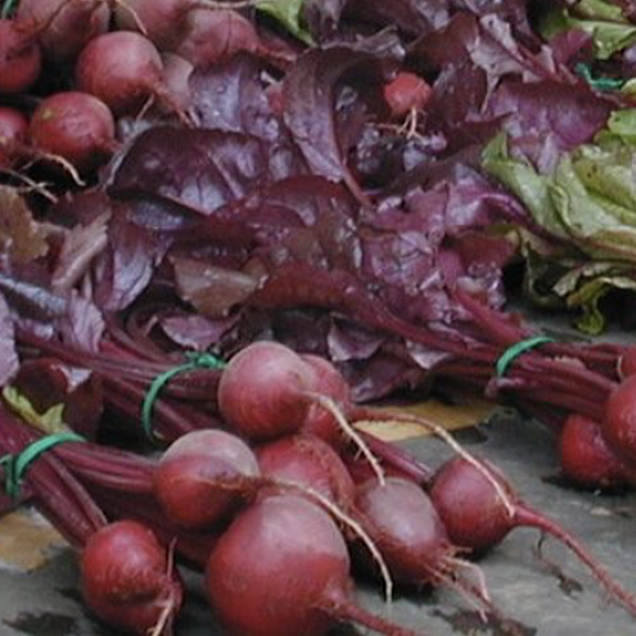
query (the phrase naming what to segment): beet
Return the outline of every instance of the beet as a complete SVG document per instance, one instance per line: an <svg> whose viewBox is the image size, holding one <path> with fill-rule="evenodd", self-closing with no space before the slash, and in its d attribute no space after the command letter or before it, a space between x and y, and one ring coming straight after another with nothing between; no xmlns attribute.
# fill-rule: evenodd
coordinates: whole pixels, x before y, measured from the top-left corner
<svg viewBox="0 0 636 636"><path fill-rule="evenodd" d="M237 437L220 430L203 430L186 434L173 443L164 453L158 463L153 475L153 491L168 519L180 527L190 530L206 529L224 520L239 505L242 497L254 491L257 486L255 479L260 473L256 457L245 443Z"/></svg>
<svg viewBox="0 0 636 636"><path fill-rule="evenodd" d="M601 489L624 487L630 483L630 470L610 449L603 437L600 424L588 417L577 414L572 414L567 418L560 435L559 446L560 461L562 474L567 480L576 485L584 488Z"/></svg>
<svg viewBox="0 0 636 636"><path fill-rule="evenodd" d="M193 69L192 64L185 59L175 54L167 53L163 53L162 58L164 69L163 78L163 82L167 90L170 94L175 104L184 110L188 108L191 99L189 85L189 79Z"/></svg>
<svg viewBox="0 0 636 636"><path fill-rule="evenodd" d="M354 499L355 487L346 467L336 452L325 442L315 436L303 435L286 437L263 445L257 449L258 462L263 475L285 482L295 483L312 489L335 503L345 510L350 510Z"/></svg>
<svg viewBox="0 0 636 636"><path fill-rule="evenodd" d="M43 100L35 110L30 123L29 132L32 143L36 149L62 158L70 163L80 172L84 173L92 171L111 154L117 145L115 141L115 122L109 109L102 101L90 94L74 91L55 93Z"/></svg>
<svg viewBox="0 0 636 636"><path fill-rule="evenodd" d="M457 550L448 538L444 525L429 497L417 484L400 478L387 477L385 485L381 486L376 479L371 479L357 489L355 501L358 516L385 559L394 582L406 585L438 584L450 581L456 566L454 562Z"/></svg>
<svg viewBox="0 0 636 636"><path fill-rule="evenodd" d="M0 19L0 93L21 93L32 87L40 76L42 61L41 49L36 39L27 27L14 19Z"/></svg>
<svg viewBox="0 0 636 636"><path fill-rule="evenodd" d="M432 96L432 88L424 79L412 73L403 71L398 73L395 78L384 86L384 97L394 117L403 117L409 114L411 111L423 108Z"/></svg>
<svg viewBox="0 0 636 636"><path fill-rule="evenodd" d="M313 391L331 398L335 403L345 411L351 403L350 389L345 379L335 366L323 357L312 355L302 355L301 358L313 369L315 376ZM335 448L341 447L346 441L341 428L332 413L317 404L313 404L309 408L301 430L305 433L316 435Z"/></svg>
<svg viewBox="0 0 636 636"><path fill-rule="evenodd" d="M602 434L609 447L617 456L630 464L636 464L636 375L630 375L619 384L610 395L606 405L605 417L602 423Z"/></svg>
<svg viewBox="0 0 636 636"><path fill-rule="evenodd" d="M76 82L79 89L95 96L104 102L116 115L135 114L149 98L167 99L166 90L163 84L163 64L159 53L150 40L135 32L121 31L107 33L92 39L79 56L75 70Z"/></svg>
<svg viewBox="0 0 636 636"><path fill-rule="evenodd" d="M617 600L632 614L636 617L636 599L612 579L603 566L594 558L577 538L550 519L521 501L501 472L489 463L483 462L483 466L500 485L507 495L506 503L496 491L491 480L473 465L459 457L447 461L436 474L430 494L431 498L443 521L451 541L460 547L479 552L495 547L513 528L524 526L534 527L562 542L589 568L613 599Z"/></svg>
<svg viewBox="0 0 636 636"><path fill-rule="evenodd" d="M349 575L350 564L346 544L336 525L323 510L301 497L288 494L263 497L239 515L219 540L210 557L208 568L208 587L211 605L222 624L232 633L254 636L323 636L339 621L352 621L384 634L406 636L414 633L372 615L354 604L351 597L352 582Z"/></svg>
<svg viewBox="0 0 636 636"><path fill-rule="evenodd" d="M161 546L152 532L140 523L125 520L113 523L96 532L88 541L81 555L81 580L82 592L86 603L96 615L110 625L143 636L155 629L157 634L170 634L172 622L182 604L182 588L177 573L172 570L171 559L166 549Z"/></svg>
<svg viewBox="0 0 636 636"><path fill-rule="evenodd" d="M302 396L313 388L314 375L310 367L292 350L276 342L257 342L246 347L231 359L221 376L218 391L218 401L221 414L237 433L251 440L262 441L298 431L306 419L309 404Z"/></svg>
<svg viewBox="0 0 636 636"><path fill-rule="evenodd" d="M29 122L26 116L20 111L16 109L8 107L0 107L0 168L5 167L10 167L16 158L20 154L19 150L23 143L27 134Z"/></svg>
<svg viewBox="0 0 636 636"><path fill-rule="evenodd" d="M626 349L618 359L617 366L617 373L620 379L624 379L636 373L636 346L633 346Z"/></svg>
<svg viewBox="0 0 636 636"><path fill-rule="evenodd" d="M20 0L17 8L16 19L23 24L31 24L33 29L37 30L39 41L48 59L55 61L56 63L67 62L75 58L90 40L108 30L111 13L108 0Z"/></svg>
<svg viewBox="0 0 636 636"><path fill-rule="evenodd" d="M119 29L140 31L156 46L162 50L171 50L180 40L184 35L186 26L185 21L191 4L191 0L118 0L114 11L116 24Z"/></svg>
<svg viewBox="0 0 636 636"><path fill-rule="evenodd" d="M205 9L195 9L187 13L183 37L179 44L173 49L175 53L186 59L197 68L205 68L231 58L240 51L255 53L260 49L260 42L254 25L246 18L234 11L223 9L212 11Z"/></svg>

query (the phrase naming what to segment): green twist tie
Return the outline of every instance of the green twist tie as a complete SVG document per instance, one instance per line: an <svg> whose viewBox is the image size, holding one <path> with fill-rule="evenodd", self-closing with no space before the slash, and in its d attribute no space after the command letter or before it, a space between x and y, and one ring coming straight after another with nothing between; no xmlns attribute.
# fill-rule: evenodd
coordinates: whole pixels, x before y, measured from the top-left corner
<svg viewBox="0 0 636 636"><path fill-rule="evenodd" d="M5 479L5 491L8 496L14 499L19 497L22 483L26 473L31 465L44 453L63 443L76 442L85 442L86 440L81 436L75 433L70 432L68 433L62 433L52 434L37 440L25 447L20 453L6 455L0 459L0 466L4 469Z"/></svg>
<svg viewBox="0 0 636 636"><path fill-rule="evenodd" d="M604 77L594 78L589 65L583 63L579 63L575 66L575 70L594 90L601 91L608 91L621 89L625 82L625 80L617 78L610 78Z"/></svg>
<svg viewBox="0 0 636 636"><path fill-rule="evenodd" d="M544 336L536 336L516 343L505 350L496 363L496 371L497 377L504 377L513 361L524 353L537 347L543 344L555 342L555 338Z"/></svg>
<svg viewBox="0 0 636 636"><path fill-rule="evenodd" d="M159 394L167 383L174 377L182 373L199 369L213 369L217 370L225 368L227 364L216 356L208 353L197 353L188 352L185 357L190 361L186 363L169 370L156 377L151 384L145 396L142 408L142 426L145 433L149 439L154 440L157 438L152 429L152 413Z"/></svg>
<svg viewBox="0 0 636 636"><path fill-rule="evenodd" d="M0 18L5 19L9 18L14 12L17 5L18 0L5 0L0 11Z"/></svg>

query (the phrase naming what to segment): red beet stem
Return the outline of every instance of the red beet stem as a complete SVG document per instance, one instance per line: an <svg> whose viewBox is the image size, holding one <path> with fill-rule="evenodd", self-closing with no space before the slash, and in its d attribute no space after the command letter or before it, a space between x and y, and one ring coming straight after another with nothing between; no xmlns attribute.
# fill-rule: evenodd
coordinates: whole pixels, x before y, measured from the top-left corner
<svg viewBox="0 0 636 636"><path fill-rule="evenodd" d="M636 598L611 577L604 567L600 564L576 538L553 521L534 509L524 504L520 504L515 507L515 525L521 525L534 527L556 538L569 548L589 569L607 591L611 597L617 600L631 615L636 616Z"/></svg>
<svg viewBox="0 0 636 636"><path fill-rule="evenodd" d="M424 636L422 632L415 632L409 629L397 625L380 617L370 613L343 596L340 592L336 590L332 593L332 597L323 601L323 610L329 615L343 622L351 622L362 625L376 632L390 636Z"/></svg>

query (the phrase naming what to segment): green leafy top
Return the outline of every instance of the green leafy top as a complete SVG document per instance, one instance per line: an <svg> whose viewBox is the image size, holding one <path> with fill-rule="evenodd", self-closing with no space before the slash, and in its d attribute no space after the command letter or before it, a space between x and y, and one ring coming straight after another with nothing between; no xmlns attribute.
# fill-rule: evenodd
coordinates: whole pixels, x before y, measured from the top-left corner
<svg viewBox="0 0 636 636"><path fill-rule="evenodd" d="M304 0L260 0L256 6L257 10L272 17L280 23L287 31L306 44L314 47L315 43L311 35L302 24L301 16L303 7Z"/></svg>

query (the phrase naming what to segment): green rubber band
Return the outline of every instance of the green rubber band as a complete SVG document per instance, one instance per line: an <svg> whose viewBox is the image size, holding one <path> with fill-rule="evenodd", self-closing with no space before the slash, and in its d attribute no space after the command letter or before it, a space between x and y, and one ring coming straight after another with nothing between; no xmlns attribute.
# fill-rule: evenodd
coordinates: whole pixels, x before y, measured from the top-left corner
<svg viewBox="0 0 636 636"><path fill-rule="evenodd" d="M0 18L5 19L9 18L14 12L17 5L17 0L5 0L5 1L0 12Z"/></svg>
<svg viewBox="0 0 636 636"><path fill-rule="evenodd" d="M496 366L496 371L497 377L504 377L513 361L524 353L543 344L551 343L556 341L556 339L548 336L537 336L518 342L506 349L497 361Z"/></svg>
<svg viewBox="0 0 636 636"><path fill-rule="evenodd" d="M174 377L182 373L199 369L213 369L217 370L225 368L228 365L223 361L210 353L190 353L185 354L188 362L173 368L161 374L154 379L145 395L142 410L142 427L147 437L152 440L156 440L157 436L152 429L152 413L156 402L160 393L168 382Z"/></svg>
<svg viewBox="0 0 636 636"><path fill-rule="evenodd" d="M584 63L578 63L575 68L575 71L595 90L601 91L620 90L625 83L625 80L616 78L608 78L604 77L594 78L588 65Z"/></svg>
<svg viewBox="0 0 636 636"><path fill-rule="evenodd" d="M14 499L20 496L21 486L26 473L32 464L44 453L64 443L75 442L86 442L85 438L75 433L70 432L62 433L52 434L37 440L27 446L19 454L14 454L6 455L0 459L0 465L4 469L5 477L5 491L8 496Z"/></svg>

